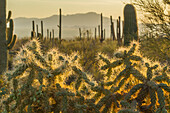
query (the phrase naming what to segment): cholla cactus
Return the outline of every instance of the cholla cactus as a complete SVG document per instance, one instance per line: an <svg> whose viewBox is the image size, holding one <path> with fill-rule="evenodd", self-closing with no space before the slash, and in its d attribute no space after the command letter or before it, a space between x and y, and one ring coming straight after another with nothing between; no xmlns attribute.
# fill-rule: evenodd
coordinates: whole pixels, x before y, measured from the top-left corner
<svg viewBox="0 0 170 113"><path fill-rule="evenodd" d="M158 65L150 66L147 62L145 67L137 67L143 63L142 57L136 55L136 44L126 51L115 54L117 60L111 60L103 55L99 56L100 61L105 62L106 65L100 67L103 70L107 70L103 80L97 82L93 80L93 76L88 73L83 72L83 68L79 63L79 53L74 53L69 56L59 52L57 49L53 49L47 52L48 53L43 53L39 41L34 39L28 43L19 51L14 60L14 70L6 72L6 77L8 78L10 94L5 95L2 100L4 100L2 109L4 113L10 112L27 113L47 113L52 112L57 113L61 112L66 113L88 113L98 113L102 112L105 113L109 112L130 113L138 113L139 110L142 111L142 108L147 111L148 110L154 111L153 107L158 108L156 112L166 112L165 106L166 104L164 100L166 99L164 92L170 92L169 86L164 83L169 83L169 76L166 71L167 67L164 68L161 74L159 72L156 77L154 71L157 69ZM148 99L147 97L150 93L150 105L144 106L143 103L144 99ZM140 90L136 98L131 99L131 95L133 95L136 91ZM0 97L6 93L6 89L2 89L2 92L0 92ZM159 106L157 106L156 101L156 93L158 96L158 100ZM123 87L122 87L127 81L130 87L126 88L127 84ZM144 68L143 72L139 71L139 68ZM146 69L146 77L143 73ZM129 77L131 80L130 82Z"/></svg>
<svg viewBox="0 0 170 113"><path fill-rule="evenodd" d="M162 88L163 89L168 92L169 92L170 87L165 84L165 82L169 84L169 78L166 72L167 68L167 67L164 68L162 74L158 76L154 76L153 71L155 69L159 66L157 65L150 67L148 63L146 63L147 71L146 78L143 74L144 70L146 69L142 69L142 74L140 68L146 68L142 66L141 66L145 60L142 59L142 58L135 49L136 45L134 44L128 52L126 52L127 48L123 53L116 53L115 56L119 59L117 60L112 61L108 58L102 56L104 55L99 55L99 59L100 59L106 64L103 66L101 66L101 69L106 71L105 75L108 76L104 78L104 83L107 87L108 85L107 90L112 91L110 92L114 93L122 91L125 92L130 90L126 89L127 85L128 85L130 89L133 84L134 87L132 88L128 94L124 93L125 97L125 99L129 100L131 96L132 95L140 89L141 89L137 96L136 100L141 111L143 107L147 112L152 111L156 103L156 92L158 95L158 97L160 105L158 110L166 110L165 107L165 103L164 101L165 99ZM149 93L150 95L151 101L150 105L146 107L142 105L142 103ZM132 110L128 108L129 109L123 109L118 112L122 113L125 112L136 113L137 111ZM118 74L115 78L115 70L118 70ZM127 83L124 88L120 88L126 83ZM120 81L118 85L116 84L119 80ZM128 78L132 79L132 83L129 79ZM106 92L103 89L102 93ZM102 98L106 98L107 95L106 95ZM137 83L139 84L135 86L134 85ZM138 56L135 55L137 52ZM108 99L106 100L110 100L112 98ZM117 68L120 67L121 69ZM134 81L139 80L136 82ZM139 67L137 66L140 65ZM157 83L159 82L160 84Z"/></svg>
<svg viewBox="0 0 170 113"><path fill-rule="evenodd" d="M108 69L107 74L111 76L112 72L112 68L117 68L119 66L123 65L125 66L125 70L124 68L113 81L109 81L107 84L110 86L114 85L119 81L120 81L119 85L114 90L114 92L118 91L125 83L130 76L132 74L135 78L139 78L141 80L145 79L140 75L138 74L133 74L133 70L135 70L135 68L134 68L136 64L136 63L131 62L134 61L140 61L143 59L139 56L133 55L135 51L136 45L135 43L130 49L128 52L125 49L124 53L119 53L115 54L116 58L117 58L119 59L111 63L110 61L106 59L101 56L100 55L100 59L101 59L107 64L103 66L102 65L101 69L104 70Z"/></svg>
<svg viewBox="0 0 170 113"><path fill-rule="evenodd" d="M57 96L58 95L65 93L66 90L59 90L58 88L54 88L52 84L59 83L63 88L68 87L64 83L67 76L62 76L67 74L69 76L69 72L75 72L78 76L78 80L85 80L88 84L93 85L93 84L87 77L79 68L77 64L78 55L77 54L71 55L74 56L69 58L69 57L65 55L60 53L56 50L52 50L45 55L43 55L40 48L41 48L40 44L37 40L33 39L31 42L22 47L22 48L16 57L15 62L15 68L12 72L7 72L6 75L8 78L8 80L12 82L11 86L12 84L11 90L12 92L8 98L4 102L5 106L5 110L8 112L12 111L21 112L25 112L25 111L27 107L27 111L35 112L39 111L35 110L37 106L41 103L39 107L39 109L45 108L43 112L49 112L53 109L50 106L49 98L50 99L51 98L55 100L53 94L52 96L48 95L48 92L53 91L53 89ZM75 86L77 91L79 87ZM68 86L70 91L71 88L72 90L72 88ZM74 83L77 84L79 83ZM79 85L81 84L80 82Z"/></svg>
<svg viewBox="0 0 170 113"><path fill-rule="evenodd" d="M156 103L157 97L156 99L156 94L157 92L159 106L157 111L166 111L165 106L165 100L164 102L165 98L164 93L162 89L163 89L168 92L170 92L170 87L163 83L158 84L157 82L164 81L169 81L169 78L166 79L168 80L164 80L162 76L164 75L161 76L162 77L158 76L154 77L153 74L153 70L157 68L159 66L157 65L152 66L154 67L149 67L151 66L147 63L145 63L145 64L147 68L147 77L146 77L142 74L139 75L142 77L142 82L144 82L136 85L135 85L125 97L126 100L128 100L132 97L130 96L134 94L139 90L140 90L136 98L135 98L138 103L138 106L144 110L146 111L152 108L153 108L154 111ZM151 104L146 107L144 108L146 109L144 109L142 104L145 98L147 98L148 94L149 96L150 94ZM135 69L133 73L137 75L137 74L141 73L136 70ZM163 73L164 74L165 74L165 67Z"/></svg>

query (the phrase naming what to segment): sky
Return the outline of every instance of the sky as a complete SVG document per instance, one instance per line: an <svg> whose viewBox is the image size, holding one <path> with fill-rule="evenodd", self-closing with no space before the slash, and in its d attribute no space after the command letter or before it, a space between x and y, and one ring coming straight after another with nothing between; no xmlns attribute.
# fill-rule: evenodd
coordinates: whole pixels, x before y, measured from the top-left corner
<svg viewBox="0 0 170 113"><path fill-rule="evenodd" d="M111 14L114 17L112 18L116 18L119 16L123 16L123 9L125 5L125 3L130 3L131 0L7 0L7 9L12 11L12 17L14 18L21 17L25 17L32 18L30 17L42 18L47 17L58 14L58 11L60 7L62 10L62 14L66 15L68 14L83 13L92 12L103 13L103 16L110 17Z"/></svg>

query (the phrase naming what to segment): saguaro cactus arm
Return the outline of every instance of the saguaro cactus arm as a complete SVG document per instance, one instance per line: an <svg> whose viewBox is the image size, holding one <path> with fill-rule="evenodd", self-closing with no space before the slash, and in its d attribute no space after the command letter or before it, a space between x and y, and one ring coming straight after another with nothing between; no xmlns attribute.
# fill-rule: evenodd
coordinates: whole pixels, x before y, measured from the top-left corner
<svg viewBox="0 0 170 113"><path fill-rule="evenodd" d="M10 19L12 15L12 13L13 12L9 11L8 15L8 19L7 17L6 21L9 22L9 28L7 28L6 33L7 47L8 50L12 49L14 46L16 42L17 38L17 36L15 35L13 35L14 28L14 24L13 19Z"/></svg>

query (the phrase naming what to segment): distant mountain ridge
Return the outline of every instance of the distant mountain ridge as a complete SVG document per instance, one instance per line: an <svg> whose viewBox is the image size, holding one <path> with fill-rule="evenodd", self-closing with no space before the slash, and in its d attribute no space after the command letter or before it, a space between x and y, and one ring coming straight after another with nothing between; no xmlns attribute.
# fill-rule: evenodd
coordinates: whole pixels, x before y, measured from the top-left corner
<svg viewBox="0 0 170 113"><path fill-rule="evenodd" d="M100 14L98 14L95 12L89 12L87 13L80 13L74 14L62 15L62 27L63 31L62 33L64 38L72 38L76 36L78 36L78 28L80 27L83 29L90 29L93 31L96 26L100 25ZM40 30L40 22L43 21L44 23L44 35L46 35L46 29L54 29L55 31L56 36L58 31L57 24L58 26L59 16L57 15L52 15L52 16L44 18L28 18L22 17L16 18L14 19L15 27L15 33L18 34L19 37L29 37L32 29L32 21L34 20L36 25L37 23L39 26L39 32ZM107 33L105 34L109 36L110 23L110 19L107 17L103 17L104 27L105 28ZM112 20L115 22L116 22L116 20Z"/></svg>

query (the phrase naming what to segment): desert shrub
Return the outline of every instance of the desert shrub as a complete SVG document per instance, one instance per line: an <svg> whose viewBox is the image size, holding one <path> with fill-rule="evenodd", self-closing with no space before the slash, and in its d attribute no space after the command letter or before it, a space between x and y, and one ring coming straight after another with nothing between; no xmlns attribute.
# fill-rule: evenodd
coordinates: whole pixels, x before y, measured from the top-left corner
<svg viewBox="0 0 170 113"><path fill-rule="evenodd" d="M159 37L150 38L152 37L146 37L148 38L144 37L146 38L141 41L141 46L140 50L143 55L144 56L152 60L161 62L162 64L166 64L170 65L170 40L165 37L157 38Z"/></svg>
<svg viewBox="0 0 170 113"><path fill-rule="evenodd" d="M98 70L103 76L100 81L96 81L92 78L96 75L90 75L85 72L81 64L80 64L82 56L74 52L69 55L61 53L57 49L53 49L47 52L42 51L40 43L36 40L32 40L20 49L14 61L14 69L11 71L7 71L4 76L8 79L6 81L10 85L3 91L1 98L2 112L35 113L44 113L52 112L57 113L61 112L66 113L77 113L81 112L98 113L100 112L105 113L109 112L130 113L137 113L141 111L146 112L153 112L157 111L158 113L167 112L169 104L169 95L170 89L169 85L170 81L169 76L168 67L162 68L159 63L152 62L141 56L139 51L138 43L134 43L128 48L121 48L116 52L112 58L102 53L98 53L96 60L98 64ZM5 92L6 89L10 92Z"/></svg>

